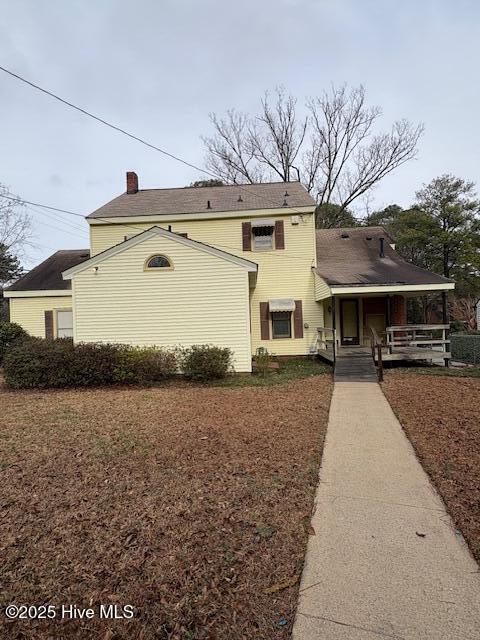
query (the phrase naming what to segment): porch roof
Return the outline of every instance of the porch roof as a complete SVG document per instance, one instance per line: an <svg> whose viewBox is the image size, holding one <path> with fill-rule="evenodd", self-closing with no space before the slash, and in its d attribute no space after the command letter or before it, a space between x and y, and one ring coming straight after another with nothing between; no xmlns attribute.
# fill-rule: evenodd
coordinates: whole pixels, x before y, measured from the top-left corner
<svg viewBox="0 0 480 640"><path fill-rule="evenodd" d="M405 287L411 285L417 290L421 288L450 289L454 287L454 281L411 264L404 260L391 245L393 241L382 227L359 227L344 229L319 229L316 233L317 266L314 270L325 282L332 289L339 287L356 287L360 293L363 287ZM383 256L381 256L381 241L383 237Z"/></svg>

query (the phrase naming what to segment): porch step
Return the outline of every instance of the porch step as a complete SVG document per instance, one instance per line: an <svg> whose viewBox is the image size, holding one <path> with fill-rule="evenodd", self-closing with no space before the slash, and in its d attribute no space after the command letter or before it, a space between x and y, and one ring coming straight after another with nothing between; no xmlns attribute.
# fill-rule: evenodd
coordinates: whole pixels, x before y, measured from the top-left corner
<svg viewBox="0 0 480 640"><path fill-rule="evenodd" d="M335 382L377 382L377 375L375 366L370 353L361 352L355 353L350 352L344 355L340 352L337 356L335 367L334 376Z"/></svg>

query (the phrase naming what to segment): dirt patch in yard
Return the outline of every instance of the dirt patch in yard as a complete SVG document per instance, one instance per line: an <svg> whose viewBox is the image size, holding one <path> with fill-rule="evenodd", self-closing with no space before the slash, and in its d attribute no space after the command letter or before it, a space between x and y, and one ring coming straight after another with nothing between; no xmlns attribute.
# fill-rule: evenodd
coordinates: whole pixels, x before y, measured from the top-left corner
<svg viewBox="0 0 480 640"><path fill-rule="evenodd" d="M480 379L437 377L399 373L388 373L382 388L411 441L424 468L441 494L456 525L462 532L478 562L480 562Z"/></svg>
<svg viewBox="0 0 480 640"><path fill-rule="evenodd" d="M199 387L51 392L0 392L0 527L2 604L52 604L59 618L62 604L94 608L95 618L82 620L0 621L0 637L24 639L70 638L121 639L272 639L289 637L297 600L299 575L302 568L332 386L331 377L324 375L269 388L220 389ZM100 620L99 604L133 605L134 617L129 620Z"/></svg>

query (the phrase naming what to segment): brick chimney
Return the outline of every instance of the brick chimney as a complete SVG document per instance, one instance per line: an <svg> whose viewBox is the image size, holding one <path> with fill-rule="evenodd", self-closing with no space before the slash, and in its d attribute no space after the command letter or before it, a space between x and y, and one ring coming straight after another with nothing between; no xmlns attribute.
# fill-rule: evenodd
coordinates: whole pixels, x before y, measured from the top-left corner
<svg viewBox="0 0 480 640"><path fill-rule="evenodd" d="M136 173L130 171L126 173L126 186L127 184L126 193L129 194L134 194L138 192L138 177Z"/></svg>

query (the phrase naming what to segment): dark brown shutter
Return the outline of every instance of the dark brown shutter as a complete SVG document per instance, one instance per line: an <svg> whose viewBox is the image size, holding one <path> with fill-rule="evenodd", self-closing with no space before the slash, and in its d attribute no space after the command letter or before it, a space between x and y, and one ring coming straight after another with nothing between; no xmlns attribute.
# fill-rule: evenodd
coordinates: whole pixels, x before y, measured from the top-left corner
<svg viewBox="0 0 480 640"><path fill-rule="evenodd" d="M294 338L303 338L303 322L302 301L297 299L295 302L294 321Z"/></svg>
<svg viewBox="0 0 480 640"><path fill-rule="evenodd" d="M261 340L270 340L270 323L269 302L260 302L260 320L261 336Z"/></svg>
<svg viewBox="0 0 480 640"><path fill-rule="evenodd" d="M53 315L53 311L52 310L44 311L45 333L45 338L48 339L53 339L54 337Z"/></svg>
<svg viewBox="0 0 480 640"><path fill-rule="evenodd" d="M277 220L275 223L275 249L285 249L284 234L284 220Z"/></svg>
<svg viewBox="0 0 480 640"><path fill-rule="evenodd" d="M246 251L251 251L251 223L249 222L243 222L242 225L242 238L243 250Z"/></svg>

